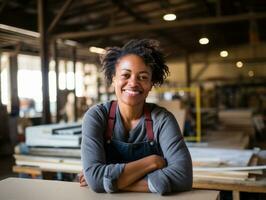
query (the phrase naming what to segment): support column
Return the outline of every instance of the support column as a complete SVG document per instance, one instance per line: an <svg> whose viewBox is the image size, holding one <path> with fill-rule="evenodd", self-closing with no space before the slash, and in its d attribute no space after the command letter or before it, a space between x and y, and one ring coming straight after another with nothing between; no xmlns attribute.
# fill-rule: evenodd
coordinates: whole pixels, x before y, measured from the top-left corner
<svg viewBox="0 0 266 200"><path fill-rule="evenodd" d="M186 87L190 87L191 83L191 67L189 59L189 55L190 54L186 53L185 58L186 72Z"/></svg>
<svg viewBox="0 0 266 200"><path fill-rule="evenodd" d="M1 84L1 78L2 66L1 57L2 59L2 54L0 51L0 108L2 105L2 97Z"/></svg>
<svg viewBox="0 0 266 200"><path fill-rule="evenodd" d="M47 30L47 24L46 20L48 17L46 16L47 12L47 0L38 0L38 27L40 35L40 52L41 62L42 80L43 110L42 123L47 124L51 123L50 105L49 96L49 81L48 77L49 69L49 59L48 54L49 44Z"/></svg>
<svg viewBox="0 0 266 200"><path fill-rule="evenodd" d="M191 85L191 67L189 59L189 55L187 52L185 55L186 74L186 86L188 89ZM187 105L188 103L190 110L191 108L191 94L189 91L187 94Z"/></svg>
<svg viewBox="0 0 266 200"><path fill-rule="evenodd" d="M55 40L53 43L53 49L55 65L56 81L56 122L59 122L60 120L60 110L59 93L59 69L58 54L58 50L57 43Z"/></svg>
<svg viewBox="0 0 266 200"><path fill-rule="evenodd" d="M11 146L14 147L18 140L18 128L17 128L19 113L19 100L18 96L17 77L18 67L17 58L17 54L15 53L10 55L9 59L10 69L9 67L10 73L10 101L11 99L10 103L11 107L9 121L8 119L9 129L9 137L11 142Z"/></svg>
<svg viewBox="0 0 266 200"><path fill-rule="evenodd" d="M74 80L74 98L75 96L74 103L74 120L77 121L78 115L77 103L76 90L76 59L77 61L76 56L76 47L73 47L72 50L72 58L73 64Z"/></svg>
<svg viewBox="0 0 266 200"><path fill-rule="evenodd" d="M10 90L11 110L10 114L15 117L19 116L19 100L18 95L17 78L18 67L17 58L17 54L11 54L9 58L10 68Z"/></svg>

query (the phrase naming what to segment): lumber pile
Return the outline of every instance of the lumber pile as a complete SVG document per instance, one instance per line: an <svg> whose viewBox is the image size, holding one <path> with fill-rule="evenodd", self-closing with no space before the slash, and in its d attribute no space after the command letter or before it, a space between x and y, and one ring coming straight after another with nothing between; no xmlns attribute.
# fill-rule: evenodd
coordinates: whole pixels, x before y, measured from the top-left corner
<svg viewBox="0 0 266 200"><path fill-rule="evenodd" d="M193 176L194 180L199 180L197 179L204 180L229 181L233 182L238 181L255 181L259 176L263 175L263 170L266 170L266 165L256 166L257 162L254 162L254 150L244 150L228 149L208 148L204 148L190 147L189 150L191 154L193 163Z"/></svg>
<svg viewBox="0 0 266 200"><path fill-rule="evenodd" d="M79 173L82 171L82 167L80 158L73 158L59 157L43 156L23 155L15 154L14 156L16 165L19 166L23 166L38 167L40 170L45 171L58 172L75 173Z"/></svg>
<svg viewBox="0 0 266 200"><path fill-rule="evenodd" d="M14 156L15 160L15 164L18 166L25 166L36 167L43 171L48 171L55 172L59 171L71 173L79 173L81 170L80 149L70 148L56 148L32 147L22 143L15 147L15 152Z"/></svg>
<svg viewBox="0 0 266 200"><path fill-rule="evenodd" d="M253 150L249 150L227 149L211 148L189 147L189 150L192 158L193 166L193 180L204 180L229 182L244 181L255 181L259 177L263 175L263 170L266 170L266 165L260 164L254 155L259 154ZM80 149L44 148L19 146L15 149L15 153L14 157L16 166L13 167L14 172L20 173L29 171L34 175L39 174L43 171L74 173L78 173L82 171L82 166L80 156Z"/></svg>

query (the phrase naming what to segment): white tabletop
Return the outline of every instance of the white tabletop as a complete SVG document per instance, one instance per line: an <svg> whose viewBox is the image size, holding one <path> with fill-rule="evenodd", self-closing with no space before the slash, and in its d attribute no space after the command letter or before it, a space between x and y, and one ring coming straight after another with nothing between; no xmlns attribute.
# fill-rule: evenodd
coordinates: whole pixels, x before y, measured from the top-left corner
<svg viewBox="0 0 266 200"><path fill-rule="evenodd" d="M32 179L12 178L8 178L0 181L0 199L3 200L75 200L129 200L142 200L159 200L163 199L172 200L195 200L193 199L202 200L214 200L218 199L219 195L219 191L203 190L192 190L192 191L169 195L165 196L161 196L157 194L147 193L128 193L130 192L122 193L109 194L103 193L96 193L87 187L80 187L78 183L59 181L44 180Z"/></svg>

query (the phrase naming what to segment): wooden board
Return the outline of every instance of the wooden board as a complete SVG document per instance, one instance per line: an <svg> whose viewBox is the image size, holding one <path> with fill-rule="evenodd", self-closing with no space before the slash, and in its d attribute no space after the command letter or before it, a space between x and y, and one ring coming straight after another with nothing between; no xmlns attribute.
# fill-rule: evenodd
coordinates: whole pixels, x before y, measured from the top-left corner
<svg viewBox="0 0 266 200"><path fill-rule="evenodd" d="M182 134L184 131L184 127L186 115L186 113L185 109L182 109L179 100L173 100L169 101L165 100L164 101L160 101L156 102L156 104L167 109L169 111L174 115L179 125Z"/></svg>
<svg viewBox="0 0 266 200"><path fill-rule="evenodd" d="M75 199L82 200L125 200L123 199L132 200L165 200L167 197L167 200L195 200L193 199L202 200L217 200L219 197L219 191L203 190L195 190L163 196L157 194L149 193L139 193L129 192L109 194L103 193L97 193L93 192L90 188L86 187L80 187L78 183L58 181L38 180L34 179L30 179L8 178L0 182L0 188L1 200L19 200L23 199L32 200L71 200Z"/></svg>
<svg viewBox="0 0 266 200"><path fill-rule="evenodd" d="M39 167L41 170L46 171L50 171L57 172L55 171L72 173L77 173L81 172L82 168L81 160L79 159L70 158L58 157L50 157L40 156L20 155L14 155L16 165L32 166Z"/></svg>
<svg viewBox="0 0 266 200"><path fill-rule="evenodd" d="M216 162L220 166L243 167L248 165L253 154L253 150L245 150L229 149L211 148L207 148L189 147L189 150L191 154L193 163L200 163L207 164L204 166L208 166L208 162Z"/></svg>

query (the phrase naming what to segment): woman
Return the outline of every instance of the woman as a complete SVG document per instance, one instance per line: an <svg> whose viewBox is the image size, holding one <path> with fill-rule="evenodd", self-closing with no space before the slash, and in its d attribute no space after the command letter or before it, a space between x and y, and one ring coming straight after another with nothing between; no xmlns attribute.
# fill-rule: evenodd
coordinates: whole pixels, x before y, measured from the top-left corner
<svg viewBox="0 0 266 200"><path fill-rule="evenodd" d="M177 122L174 116L167 110L154 104L144 102L153 86L162 84L169 72L164 60L163 55L159 49L158 41L144 39L142 40L131 40L121 48L115 47L108 49L102 60L103 68L107 82L114 85L117 101L108 102L94 106L88 110L84 117L82 132L82 153L83 173L80 178L80 182L81 186L89 185L95 192L112 192L123 191L152 192L162 194L174 192L190 190L192 186L192 169L191 158L182 136Z"/></svg>

